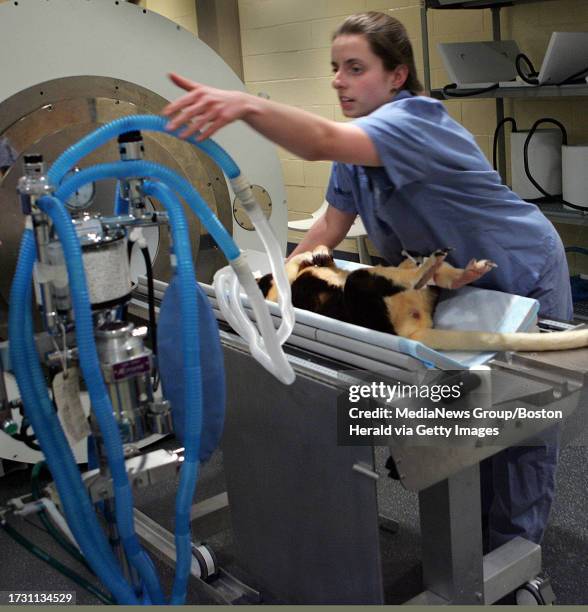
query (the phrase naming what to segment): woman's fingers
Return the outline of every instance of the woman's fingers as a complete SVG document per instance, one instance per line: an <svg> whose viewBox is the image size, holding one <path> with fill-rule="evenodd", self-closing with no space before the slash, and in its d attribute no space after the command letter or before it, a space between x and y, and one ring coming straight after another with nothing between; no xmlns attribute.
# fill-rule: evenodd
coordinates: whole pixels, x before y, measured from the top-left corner
<svg viewBox="0 0 588 612"><path fill-rule="evenodd" d="M174 101L165 106L162 111L162 115L169 116L177 112L183 108L194 103L202 93L203 87L197 83L173 73L169 75L171 80L177 85L185 89L188 93L184 94Z"/></svg>
<svg viewBox="0 0 588 612"><path fill-rule="evenodd" d="M162 114L169 117L195 104L201 96L202 94L200 91L196 90L188 93L182 96L173 102L169 104L163 109Z"/></svg>
<svg viewBox="0 0 588 612"><path fill-rule="evenodd" d="M173 72L168 75L170 79L171 79L173 83L187 91L191 90L199 84L178 74Z"/></svg>
<svg viewBox="0 0 588 612"><path fill-rule="evenodd" d="M227 124L242 117L245 107L243 96L240 92L233 92L216 89L190 80L172 72L169 76L173 83L186 90L185 94L163 108L162 114L170 118L166 126L167 131L175 131L183 127L183 131L178 135L184 139L200 131L197 139L202 140L208 137Z"/></svg>
<svg viewBox="0 0 588 612"><path fill-rule="evenodd" d="M219 116L210 122L209 127L203 131L197 138L198 141L204 140L210 137L220 129L229 123L229 121Z"/></svg>
<svg viewBox="0 0 588 612"><path fill-rule="evenodd" d="M213 109L207 113L194 116L189 122L185 122L187 127L178 135L182 138L187 138L200 131L215 120L216 111ZM203 135L198 135L197 140L204 140Z"/></svg>
<svg viewBox="0 0 588 612"><path fill-rule="evenodd" d="M188 123L192 120L198 118L205 110L201 102L193 102L188 105L181 108L173 118L171 118L166 127L167 130L173 131Z"/></svg>

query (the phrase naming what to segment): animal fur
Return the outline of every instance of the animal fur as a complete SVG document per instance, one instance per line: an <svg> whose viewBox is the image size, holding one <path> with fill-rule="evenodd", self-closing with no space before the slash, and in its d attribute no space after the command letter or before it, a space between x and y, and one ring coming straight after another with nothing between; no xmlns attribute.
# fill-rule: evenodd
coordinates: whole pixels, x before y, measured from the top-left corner
<svg viewBox="0 0 588 612"><path fill-rule="evenodd" d="M562 350L588 346L588 329L546 334L538 333L498 333L479 331L433 330L433 314L438 300L439 288L456 289L479 278L495 266L492 262L472 260L465 269L456 268L444 261L448 250L439 250L420 262L410 257L397 267L381 266L363 268L350 272L337 268L328 247L321 246L310 252L302 253L292 258L286 265L287 276L291 285L294 306L346 322L420 341L432 348L444 350L502 351L506 350L525 351L539 351ZM263 294L268 300L277 301L277 292L272 277L270 273L258 281Z"/></svg>

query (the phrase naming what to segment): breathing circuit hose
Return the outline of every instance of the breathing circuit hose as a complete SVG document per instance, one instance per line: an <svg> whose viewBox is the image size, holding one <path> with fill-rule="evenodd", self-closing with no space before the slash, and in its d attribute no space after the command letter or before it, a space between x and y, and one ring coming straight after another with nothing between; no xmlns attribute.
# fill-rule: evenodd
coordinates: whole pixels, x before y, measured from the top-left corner
<svg viewBox="0 0 588 612"><path fill-rule="evenodd" d="M75 329L81 367L91 400L92 406L102 434L113 485L117 524L124 549L130 563L138 572L154 604L165 604L163 593L152 561L141 547L134 529L132 494L127 475L121 437L118 425L114 417L109 395L104 383L95 343L93 325L80 245L70 217L60 200L51 196L44 196L38 200L37 205L51 218L62 245L67 268L76 324Z"/></svg>
<svg viewBox="0 0 588 612"><path fill-rule="evenodd" d="M119 603L136 604L138 600L133 591L122 577L118 564L101 529L82 480L71 450L48 395L46 386L37 355L33 336L31 306L31 277L36 257L34 236L31 229L25 229L10 294L9 327L10 351L12 365L22 398L32 425L36 433L58 489L69 527L92 569L112 593Z"/></svg>

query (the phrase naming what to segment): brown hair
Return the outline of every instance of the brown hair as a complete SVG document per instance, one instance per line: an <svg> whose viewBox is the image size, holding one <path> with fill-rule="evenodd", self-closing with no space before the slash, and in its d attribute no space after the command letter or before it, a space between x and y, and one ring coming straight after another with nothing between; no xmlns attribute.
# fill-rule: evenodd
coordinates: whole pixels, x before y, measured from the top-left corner
<svg viewBox="0 0 588 612"><path fill-rule="evenodd" d="M388 70L394 70L398 65L405 64L408 68L408 76L402 89L406 89L415 95L423 92L423 87L418 78L411 44L406 30L402 23L392 16L380 12L370 11L349 16L337 29L332 36L332 40L341 35L360 34L365 36L370 46L371 51L382 60L384 67Z"/></svg>

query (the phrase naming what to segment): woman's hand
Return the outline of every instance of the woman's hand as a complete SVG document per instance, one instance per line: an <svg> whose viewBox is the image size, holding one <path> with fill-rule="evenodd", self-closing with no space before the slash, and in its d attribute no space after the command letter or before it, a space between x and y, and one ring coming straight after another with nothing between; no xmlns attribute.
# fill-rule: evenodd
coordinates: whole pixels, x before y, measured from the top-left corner
<svg viewBox="0 0 588 612"><path fill-rule="evenodd" d="M169 131L173 131L186 124L186 128L178 135L182 138L187 138L198 131L202 132L195 138L200 141L211 136L224 126L236 120L243 119L251 110L250 96L243 92L222 90L197 83L171 72L170 78L175 84L188 92L169 104L163 109L162 114L171 118L166 127Z"/></svg>

